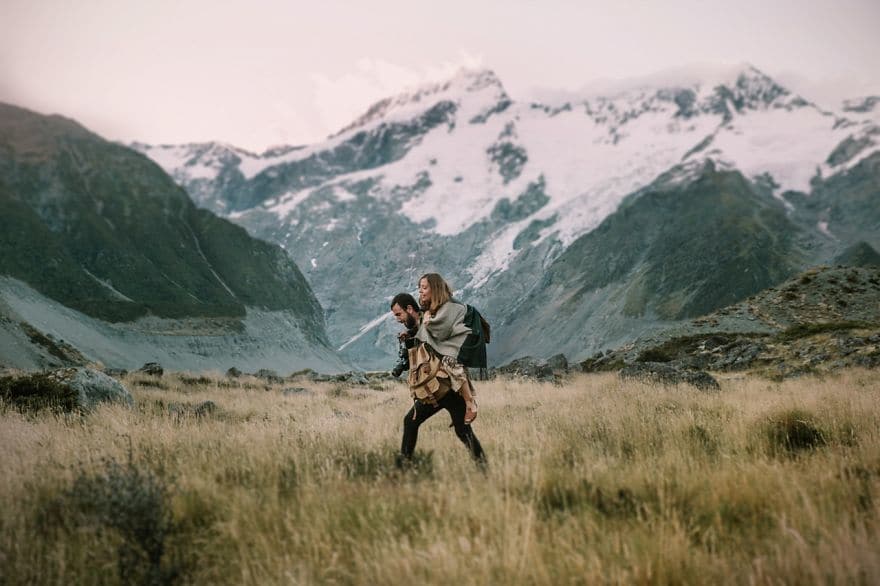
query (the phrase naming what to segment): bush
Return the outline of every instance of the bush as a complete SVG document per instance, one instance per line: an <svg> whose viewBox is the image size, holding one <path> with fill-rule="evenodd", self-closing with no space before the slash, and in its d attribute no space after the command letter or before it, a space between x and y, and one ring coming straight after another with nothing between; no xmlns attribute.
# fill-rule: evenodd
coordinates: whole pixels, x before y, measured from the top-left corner
<svg viewBox="0 0 880 586"><path fill-rule="evenodd" d="M647 505L630 489L625 487L609 490L597 486L585 479L577 480L560 476L551 475L545 479L538 491L537 500L538 509L545 516L562 513L569 514L585 509L592 509L602 516L612 518L638 518L648 510Z"/></svg>
<svg viewBox="0 0 880 586"><path fill-rule="evenodd" d="M121 583L160 584L172 584L183 577L183 569L180 564L169 562L166 553L167 543L176 530L169 502L169 490L165 483L151 472L140 469L131 462L123 464L110 460L105 462L103 469L93 474L81 472L70 489L63 494L56 508L66 520L64 524L70 531L79 531L86 526L99 530L110 529L119 536L117 567Z"/></svg>
<svg viewBox="0 0 880 586"><path fill-rule="evenodd" d="M334 455L333 462L342 472L347 479L361 479L374 480L394 476L404 469L419 476L426 477L433 477L434 465L432 451L417 451L409 462L402 462L398 455L392 449L380 450L366 450L353 446L347 446Z"/></svg>
<svg viewBox="0 0 880 586"><path fill-rule="evenodd" d="M675 358L668 351L660 347L656 347L647 349L640 353L637 359L637 362L651 362L664 363L672 361Z"/></svg>
<svg viewBox="0 0 880 586"><path fill-rule="evenodd" d="M5 403L12 406L21 412L36 411L47 409L56 412L71 412L77 409L78 403L78 393L69 386L49 378L46 374L39 373L20 377L6 377L0 378L0 398Z"/></svg>
<svg viewBox="0 0 880 586"><path fill-rule="evenodd" d="M766 434L771 453L783 453L791 455L825 446L827 444L826 435L815 422L813 417L807 412L797 409L784 412L770 418L766 425Z"/></svg>

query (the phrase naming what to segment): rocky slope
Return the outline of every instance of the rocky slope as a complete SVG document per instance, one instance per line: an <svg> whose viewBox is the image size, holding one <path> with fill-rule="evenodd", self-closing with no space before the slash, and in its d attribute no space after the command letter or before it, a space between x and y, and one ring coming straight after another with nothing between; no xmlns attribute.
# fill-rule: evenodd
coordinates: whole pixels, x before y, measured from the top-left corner
<svg viewBox="0 0 880 586"><path fill-rule="evenodd" d="M648 335L613 351L601 352L582 362L581 367L587 371L611 369L638 362L662 362L681 367L714 370L755 370L775 377L821 371L848 366L880 367L880 263L863 266L822 266L811 269L745 300L700 317Z"/></svg>
<svg viewBox="0 0 880 586"><path fill-rule="evenodd" d="M33 342L57 338L83 354L81 358L130 367L149 353L166 354L169 367L187 368L214 361L212 354L249 360L249 351L261 360L259 346L284 346L288 341L304 348L312 359L323 355L335 369L341 364L327 342L322 309L294 262L279 247L252 238L242 228L195 206L184 191L154 163L139 153L106 141L72 121L58 116L46 116L0 103L0 277L0 313L2 317L0 362L33 367L63 360L64 346ZM200 340L212 339L205 349L187 351L161 336L155 338L152 323L163 322L163 334L177 323L211 324L212 320L232 325L223 339L212 324ZM276 314L292 325L290 337L276 330L277 338L237 346L236 337L246 330L256 314ZM90 343L88 329L124 332L125 344L108 333L105 343ZM127 345L142 348L141 352L127 352ZM290 354L286 360L296 363L300 359ZM272 364L282 364L278 355Z"/></svg>
<svg viewBox="0 0 880 586"><path fill-rule="evenodd" d="M398 291L413 290L419 273L435 270L447 276L464 300L478 305L496 327L489 357L497 364L526 353L546 357L564 349L577 358L636 337L649 329L719 307L753 293L811 265L829 261L860 240L877 247L878 128L873 116L854 111L835 113L822 110L749 65L705 77L544 104L514 101L491 71L466 71L444 83L425 87L377 103L365 115L323 143L255 155L223 145L137 146L183 184L199 204L227 216L261 238L280 243L303 270L325 309L329 338L362 367L377 368L393 363L395 325L387 319L387 300ZM548 294L555 304L568 299L564 312L545 303ZM629 235L649 252L625 244ZM572 321L585 327L568 335Z"/></svg>

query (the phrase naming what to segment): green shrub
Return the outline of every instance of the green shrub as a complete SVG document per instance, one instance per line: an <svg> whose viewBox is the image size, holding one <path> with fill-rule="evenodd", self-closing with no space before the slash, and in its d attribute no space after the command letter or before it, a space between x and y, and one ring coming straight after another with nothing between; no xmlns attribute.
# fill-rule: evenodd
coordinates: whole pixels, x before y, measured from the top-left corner
<svg viewBox="0 0 880 586"><path fill-rule="evenodd" d="M637 359L638 362L656 362L663 363L672 361L675 358L668 351L660 347L652 347L641 352Z"/></svg>
<svg viewBox="0 0 880 586"><path fill-rule="evenodd" d="M604 517L625 518L639 518L648 508L631 489L624 487L610 490L599 487L585 479L577 480L562 476L552 475L545 479L538 491L537 500L538 510L545 516L562 513L567 514L573 513L586 509L592 509Z"/></svg>
<svg viewBox="0 0 880 586"><path fill-rule="evenodd" d="M51 379L46 374L38 373L19 377L6 377L0 378L0 398L5 403L22 412L32 412L47 409L56 412L72 412L78 408L77 392L68 386Z"/></svg>
<svg viewBox="0 0 880 586"><path fill-rule="evenodd" d="M142 387L151 388L155 388L163 390L168 390L168 385L159 380L149 379L144 379L142 380L135 380L134 385Z"/></svg>
<svg viewBox="0 0 880 586"><path fill-rule="evenodd" d="M771 453L777 454L782 453L791 455L825 446L827 442L826 435L815 422L813 416L806 412L795 408L772 417L767 421L765 431Z"/></svg>
<svg viewBox="0 0 880 586"><path fill-rule="evenodd" d="M149 471L141 470L131 460L125 465L109 459L97 473L81 472L72 485L61 497L57 509L65 519L64 525L72 532L78 532L87 527L98 530L111 530L119 536L117 568L121 582L128 584L172 584L183 578L184 572L180 564L168 559L167 546L176 529L169 501L169 489L165 482Z"/></svg>
<svg viewBox="0 0 880 586"><path fill-rule="evenodd" d="M354 446L346 446L335 454L333 458L334 466L339 468L347 479L356 479L377 480L383 478L395 476L403 470L422 477L432 477L434 472L433 451L418 451L414 453L411 460L407 462L401 460L394 450L389 449L381 450L367 450Z"/></svg>
<svg viewBox="0 0 880 586"><path fill-rule="evenodd" d="M179 379L181 383L188 385L198 386L211 385L217 382L208 377L204 376L195 377L184 375L179 375Z"/></svg>

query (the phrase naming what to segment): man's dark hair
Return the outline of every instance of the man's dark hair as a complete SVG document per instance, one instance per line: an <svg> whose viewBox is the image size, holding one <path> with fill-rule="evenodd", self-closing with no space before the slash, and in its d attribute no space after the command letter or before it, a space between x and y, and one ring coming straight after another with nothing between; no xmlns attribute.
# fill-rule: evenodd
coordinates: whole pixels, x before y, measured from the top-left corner
<svg viewBox="0 0 880 586"><path fill-rule="evenodd" d="M406 310L408 306L412 306L416 312L421 311L421 310L417 302L413 296L408 293L398 293L392 300L390 306L392 309L394 305L398 305L404 310Z"/></svg>

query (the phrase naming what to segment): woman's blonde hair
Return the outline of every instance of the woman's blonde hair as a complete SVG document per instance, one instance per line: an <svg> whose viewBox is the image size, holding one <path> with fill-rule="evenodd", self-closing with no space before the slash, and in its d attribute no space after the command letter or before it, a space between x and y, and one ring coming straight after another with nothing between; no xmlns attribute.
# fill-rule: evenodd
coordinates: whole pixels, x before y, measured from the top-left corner
<svg viewBox="0 0 880 586"><path fill-rule="evenodd" d="M420 276L419 283L423 280L427 280L429 286L431 290L431 299L428 307L423 307L423 310L430 312L433 315L444 304L452 298L453 292L451 288L445 280L438 273L428 273Z"/></svg>

